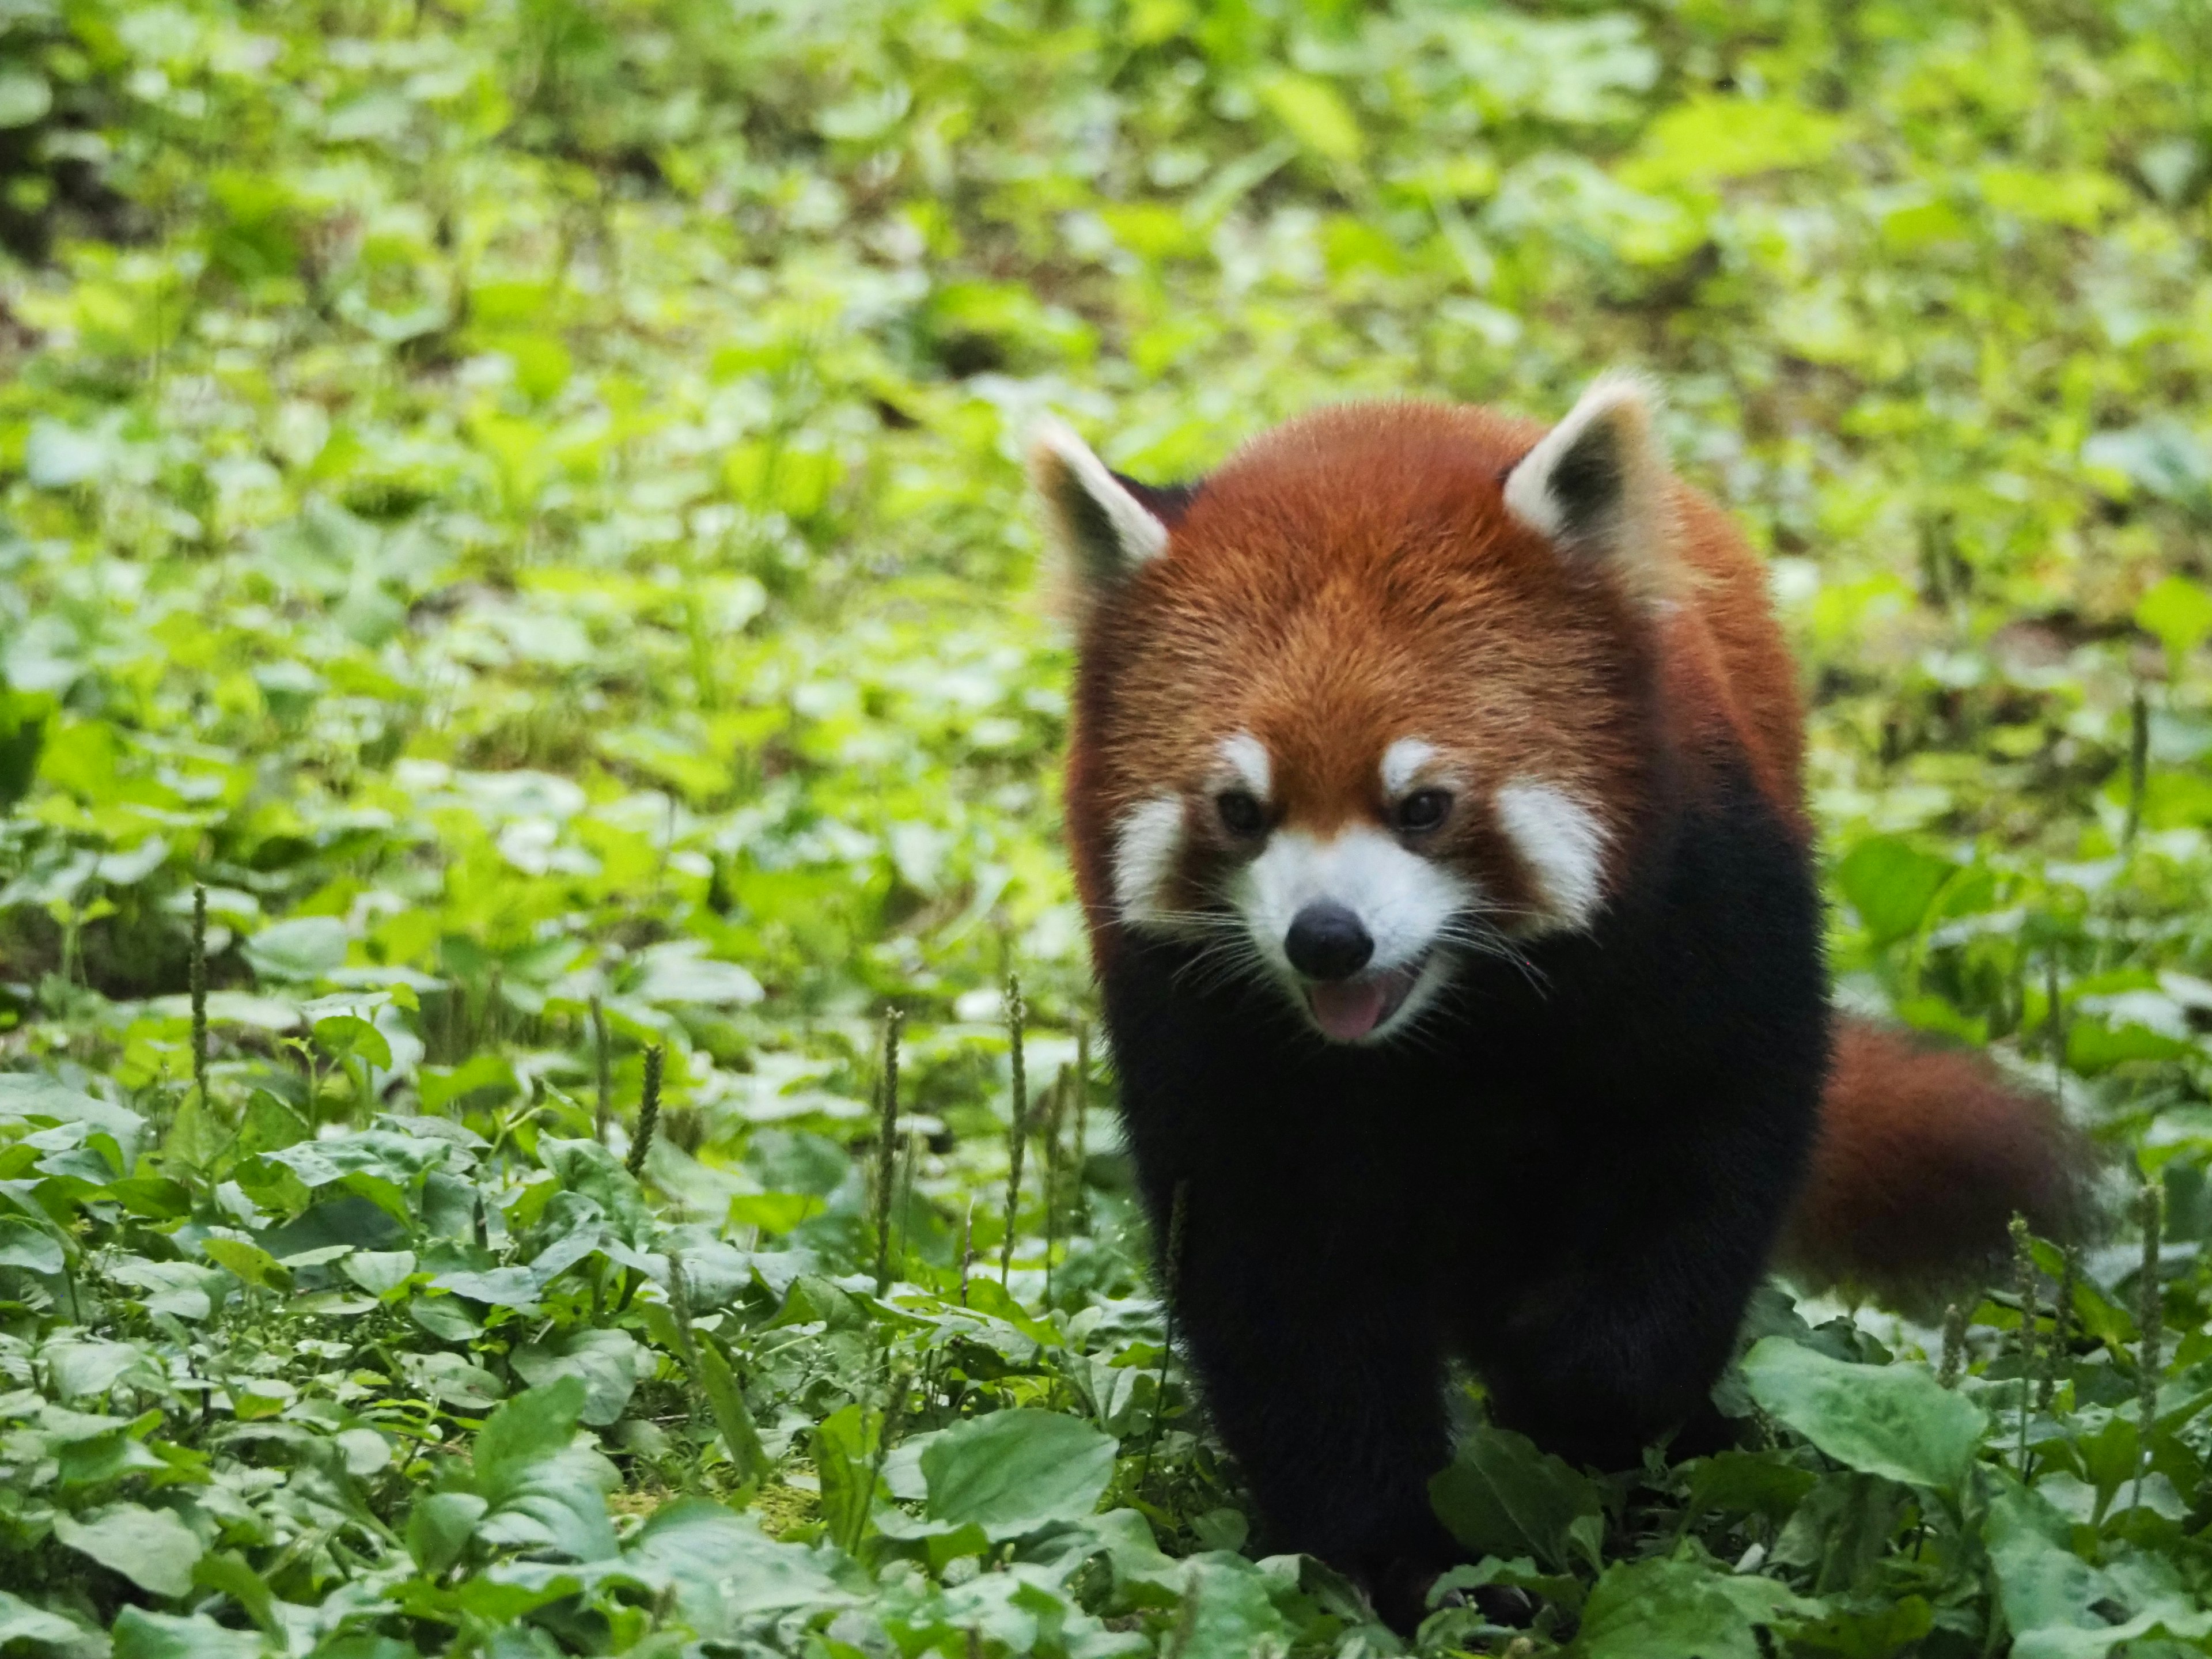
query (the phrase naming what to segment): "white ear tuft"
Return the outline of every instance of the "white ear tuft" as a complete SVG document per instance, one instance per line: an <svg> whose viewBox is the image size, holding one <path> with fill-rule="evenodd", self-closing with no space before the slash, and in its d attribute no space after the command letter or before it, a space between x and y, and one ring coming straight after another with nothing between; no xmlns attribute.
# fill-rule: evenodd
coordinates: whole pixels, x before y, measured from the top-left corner
<svg viewBox="0 0 2212 1659"><path fill-rule="evenodd" d="M1655 578L1664 565L1668 538L1666 467L1650 427L1659 393L1644 376L1616 370L1598 377L1569 412L1508 474L1504 489L1504 506L1522 523L1576 552L1621 562L1632 576Z"/></svg>
<svg viewBox="0 0 2212 1659"><path fill-rule="evenodd" d="M1030 445L1030 475L1044 504L1054 539L1071 563L1085 597L1095 597L1118 586L1129 574L1167 550L1170 529L1065 423L1048 416L1032 429Z"/></svg>

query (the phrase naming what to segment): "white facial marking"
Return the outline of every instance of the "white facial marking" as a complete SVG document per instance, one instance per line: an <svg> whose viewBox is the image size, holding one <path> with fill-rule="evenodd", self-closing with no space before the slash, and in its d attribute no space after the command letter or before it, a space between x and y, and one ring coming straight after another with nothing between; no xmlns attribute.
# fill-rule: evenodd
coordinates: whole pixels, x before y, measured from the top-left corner
<svg viewBox="0 0 2212 1659"><path fill-rule="evenodd" d="M1423 738L1408 737L1398 739L1389 746L1381 760L1380 773L1385 796L1394 799L1406 793L1419 773L1437 754L1434 746Z"/></svg>
<svg viewBox="0 0 2212 1659"><path fill-rule="evenodd" d="M1270 799L1272 778L1271 757L1266 747L1249 732L1241 731L1222 740L1218 750L1222 761L1253 795L1264 803Z"/></svg>
<svg viewBox="0 0 2212 1659"><path fill-rule="evenodd" d="M1087 495L1097 505L1111 526L1126 565L1133 568L1165 552L1170 538L1169 530L1128 491L1073 429L1055 418L1046 417L1031 431L1031 449L1048 452L1069 469Z"/></svg>
<svg viewBox="0 0 2212 1659"><path fill-rule="evenodd" d="M1181 850L1183 834L1184 806L1180 795L1162 794L1141 802L1125 815L1116 830L1112 868L1115 904L1125 921L1133 925L1161 920L1160 890Z"/></svg>
<svg viewBox="0 0 2212 1659"><path fill-rule="evenodd" d="M1589 925L1602 899L1603 853L1608 837L1603 826L1591 812L1553 785L1523 781L1509 784L1497 793L1496 808L1501 825L1538 880L1547 910L1538 931L1575 930Z"/></svg>
<svg viewBox="0 0 2212 1659"><path fill-rule="evenodd" d="M1278 971L1293 981L1299 978L1284 951L1292 919L1310 902L1329 900L1357 915L1375 944L1369 971L1385 972L1416 963L1428 951L1453 915L1474 904L1476 892L1462 878L1407 849L1381 830L1362 826L1323 841L1297 829L1277 831L1260 856L1236 874L1229 891L1260 951Z"/></svg>

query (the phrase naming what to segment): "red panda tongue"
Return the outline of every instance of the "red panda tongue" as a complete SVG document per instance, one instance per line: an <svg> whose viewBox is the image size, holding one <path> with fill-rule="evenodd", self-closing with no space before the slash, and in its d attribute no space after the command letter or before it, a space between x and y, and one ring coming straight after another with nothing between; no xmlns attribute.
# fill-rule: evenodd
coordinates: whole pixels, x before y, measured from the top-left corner
<svg viewBox="0 0 2212 1659"><path fill-rule="evenodd" d="M1311 1008L1317 1023L1330 1037L1339 1041L1355 1041L1369 1034L1380 1021L1385 1008L1386 993L1383 983L1374 978L1314 985L1308 988Z"/></svg>

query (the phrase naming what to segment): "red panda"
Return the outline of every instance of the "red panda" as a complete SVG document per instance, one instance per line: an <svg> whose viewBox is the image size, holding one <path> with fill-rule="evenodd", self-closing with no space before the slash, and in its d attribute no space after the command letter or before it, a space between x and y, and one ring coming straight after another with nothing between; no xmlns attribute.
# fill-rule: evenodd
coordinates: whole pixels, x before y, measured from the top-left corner
<svg viewBox="0 0 2212 1659"><path fill-rule="evenodd" d="M1449 1454L1443 1367L1457 1356L1481 1376L1494 1419L1572 1459L1620 1468L1669 1429L1678 1449L1717 1431L1709 1398L1752 1291L1779 1253L1806 1272L1902 1289L1974 1267L2001 1248L2014 1209L2051 1234L2076 1218L2079 1148L2049 1103L2004 1086L1986 1064L1832 1016L1802 768L1802 711L1759 563L1720 509L1670 475L1640 380L1607 375L1551 428L1485 410L1407 402L1328 408L1259 437L1199 484L1156 489L1114 474L1064 426L1042 431L1031 472L1066 565L1078 641L1066 823L1141 1188L1161 1241L1180 1206L1182 1254L1167 1279L1211 1419L1243 1470L1277 1547L1316 1553L1383 1586L1450 1556L1425 1491Z"/></svg>

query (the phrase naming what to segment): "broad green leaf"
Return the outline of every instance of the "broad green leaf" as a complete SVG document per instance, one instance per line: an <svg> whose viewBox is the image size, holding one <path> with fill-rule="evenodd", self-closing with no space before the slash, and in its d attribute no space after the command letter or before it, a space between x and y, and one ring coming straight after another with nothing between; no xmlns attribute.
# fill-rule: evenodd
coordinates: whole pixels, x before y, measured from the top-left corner
<svg viewBox="0 0 2212 1659"><path fill-rule="evenodd" d="M927 1486L927 1514L935 1521L978 1524L994 1537L1013 1536L1050 1522L1079 1519L1092 1513L1112 1476L1117 1443L1078 1419L1031 1408L1013 1408L953 1425L937 1436L922 1455L920 1465Z"/></svg>
<svg viewBox="0 0 2212 1659"><path fill-rule="evenodd" d="M2135 617L2137 624L2159 639L2166 649L2179 678L2181 661L2212 633L2212 593L2203 586L2179 575L2170 575L2154 585L2136 605Z"/></svg>
<svg viewBox="0 0 2212 1659"><path fill-rule="evenodd" d="M1981 1408L1959 1393L1944 1389L1924 1366L1903 1363L1882 1366L1842 1362L1784 1337L1770 1336L1756 1343L1742 1361L1742 1373L1754 1401L1775 1419L1802 1434L1823 1452L1850 1468L1913 1486L1955 1491L1972 1465L1988 1421Z"/></svg>
<svg viewBox="0 0 2212 1659"><path fill-rule="evenodd" d="M514 1350L509 1360L516 1373L530 1384L544 1384L570 1376L583 1382L586 1392L580 1414L581 1423L603 1427L619 1419L637 1383L641 1355L636 1343L623 1330L584 1328L554 1335L543 1343L526 1345Z"/></svg>
<svg viewBox="0 0 2212 1659"><path fill-rule="evenodd" d="M370 1022L353 1014L330 1015L315 1022L313 1030L317 1041L334 1056L357 1058L374 1066L389 1069L392 1060L392 1050L386 1036Z"/></svg>
<svg viewBox="0 0 2212 1659"><path fill-rule="evenodd" d="M355 1285L380 1297L404 1284L416 1270L416 1257L412 1250L383 1251L356 1251L340 1264L341 1270Z"/></svg>
<svg viewBox="0 0 2212 1659"><path fill-rule="evenodd" d="M267 978L285 981L316 981L345 962L349 939L343 923L333 916L307 916L272 923L244 943L244 954L258 972Z"/></svg>
<svg viewBox="0 0 2212 1659"><path fill-rule="evenodd" d="M624 1561L634 1569L674 1585L678 1612L695 1631L709 1638L734 1631L738 1620L782 1608L838 1604L848 1599L813 1552L796 1545L775 1542L764 1536L756 1518L703 1498L679 1498L656 1510L624 1551Z"/></svg>
<svg viewBox="0 0 2212 1659"><path fill-rule="evenodd" d="M270 1650L251 1631L233 1631L201 1612L182 1618L170 1613L150 1613L145 1608L125 1608L115 1619L115 1659L259 1659Z"/></svg>
<svg viewBox="0 0 2212 1659"><path fill-rule="evenodd" d="M191 1589L193 1566L204 1552L198 1536L173 1512L118 1502L82 1519L58 1514L53 1522L56 1539L155 1595L180 1598Z"/></svg>
<svg viewBox="0 0 2212 1659"><path fill-rule="evenodd" d="M1742 176L1815 165L1826 159L1848 131L1844 121L1793 102L1703 94L1676 106L1650 125L1637 153L1620 170L1625 180L1640 189L1653 190L1705 185Z"/></svg>
<svg viewBox="0 0 2212 1659"><path fill-rule="evenodd" d="M1596 1485L1559 1458L1540 1452L1526 1437L1485 1425L1464 1437L1451 1465L1430 1480L1431 1506L1454 1535L1473 1550L1505 1559L1529 1553L1556 1570L1579 1560L1595 1567L1576 1522L1601 1515L1601 1503Z"/></svg>
<svg viewBox="0 0 2212 1659"><path fill-rule="evenodd" d="M56 1396L65 1401L104 1395L134 1369L155 1378L163 1375L161 1364L135 1344L110 1340L64 1339L49 1343L40 1352L48 1385Z"/></svg>
<svg viewBox="0 0 2212 1659"><path fill-rule="evenodd" d="M0 1118L16 1116L60 1122L84 1122L114 1137L127 1161L133 1156L145 1127L143 1120L133 1112L65 1085L40 1073L0 1073Z"/></svg>
<svg viewBox="0 0 2212 1659"><path fill-rule="evenodd" d="M15 1267L42 1273L60 1273L64 1255L59 1240L21 1216L0 1216L0 1266Z"/></svg>
<svg viewBox="0 0 2212 1659"><path fill-rule="evenodd" d="M527 1390L501 1405L479 1432L474 1447L475 1490L490 1503L478 1531L488 1543L555 1551L577 1561L600 1561L616 1552L600 1482L605 1468L594 1454L570 1449L588 1393L582 1378L571 1375Z"/></svg>
<svg viewBox="0 0 2212 1659"><path fill-rule="evenodd" d="M1582 1659L1762 1659L1765 1651L1754 1626L1772 1623L1798 1601L1787 1587L1769 1579L1728 1574L1692 1561L1655 1559L1608 1566L1588 1596L1573 1651Z"/></svg>
<svg viewBox="0 0 2212 1659"><path fill-rule="evenodd" d="M20 1641L44 1647L72 1647L83 1641L88 1632L70 1620L35 1606L7 1591L0 1589L0 1647Z"/></svg>
<svg viewBox="0 0 2212 1659"><path fill-rule="evenodd" d="M0 128L19 128L30 125L45 117L52 106L52 90L45 77L26 65L12 64L0 68Z"/></svg>
<svg viewBox="0 0 2212 1659"><path fill-rule="evenodd" d="M258 1636L222 1626L204 1613L183 1617L125 1607L118 1617L113 1630L113 1659L258 1659L270 1651Z"/></svg>
<svg viewBox="0 0 2212 1659"><path fill-rule="evenodd" d="M440 1576L459 1560L489 1505L485 1498L473 1492L451 1492L422 1494L415 1503L405 1529L409 1553L426 1575Z"/></svg>
<svg viewBox="0 0 2212 1659"><path fill-rule="evenodd" d="M1261 100L1300 144L1328 161L1350 164L1358 162L1365 149L1365 138L1357 117L1335 87L1327 81L1288 70L1277 70L1262 76L1256 86Z"/></svg>
<svg viewBox="0 0 2212 1659"><path fill-rule="evenodd" d="M1878 946L1909 936L1921 927L1936 896L1954 867L1894 836L1875 836L1858 842L1837 866L1836 879L1839 888Z"/></svg>
<svg viewBox="0 0 2212 1659"><path fill-rule="evenodd" d="M246 1241L214 1236L203 1241L202 1249L208 1257L248 1285L280 1292L289 1292L292 1287L292 1273L265 1250Z"/></svg>

